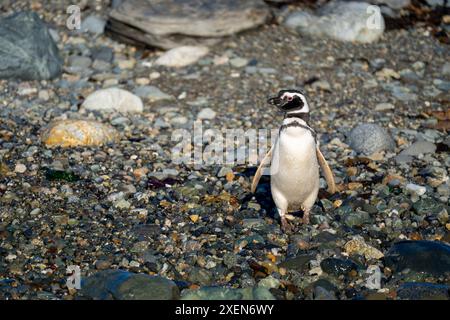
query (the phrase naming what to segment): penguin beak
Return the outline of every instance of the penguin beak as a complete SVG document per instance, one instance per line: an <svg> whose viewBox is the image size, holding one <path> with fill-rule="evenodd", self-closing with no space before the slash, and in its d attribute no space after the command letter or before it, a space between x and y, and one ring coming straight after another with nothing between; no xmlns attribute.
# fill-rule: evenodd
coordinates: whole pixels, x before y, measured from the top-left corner
<svg viewBox="0 0 450 320"><path fill-rule="evenodd" d="M278 97L274 97L270 98L267 100L268 104L276 106L279 108L281 107L282 99L281 99L277 96Z"/></svg>

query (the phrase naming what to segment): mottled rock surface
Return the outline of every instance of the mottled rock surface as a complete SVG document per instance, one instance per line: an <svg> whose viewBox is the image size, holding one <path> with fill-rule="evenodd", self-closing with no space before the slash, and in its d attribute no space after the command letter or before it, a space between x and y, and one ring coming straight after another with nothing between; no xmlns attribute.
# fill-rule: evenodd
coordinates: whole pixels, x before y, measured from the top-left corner
<svg viewBox="0 0 450 320"><path fill-rule="evenodd" d="M35 12L19 12L4 18L0 19L0 79L7 79L12 78L26 80L32 80L51 79L59 76L62 70L62 61L59 55L58 49L52 38L46 25Z"/></svg>
<svg viewBox="0 0 450 320"><path fill-rule="evenodd" d="M356 42L363 43L370 43L379 39L383 33L385 27L384 20L378 7L375 6L368 8L369 4L362 2L357 2L351 1L347 2L341 1L331 1L319 9L315 14L304 10L295 12L288 16L284 22L286 26L295 30L302 34L320 38L330 38L335 40Z"/></svg>
<svg viewBox="0 0 450 320"><path fill-rule="evenodd" d="M356 151L368 155L384 150L393 150L395 144L393 140L389 134L386 129L383 128L376 124L361 124L354 128L350 133L348 139L348 144Z"/></svg>
<svg viewBox="0 0 450 320"><path fill-rule="evenodd" d="M151 276L144 274L137 274L128 272L121 270L107 270L100 271L89 277L82 282L82 289L81 294L85 297L97 300L109 300L113 299L120 300L173 300L179 298L179 289L173 281L157 276Z"/></svg>
<svg viewBox="0 0 450 320"><path fill-rule="evenodd" d="M41 138L44 144L48 147L58 147L95 146L101 145L115 141L118 137L117 131L113 128L107 125L95 121L87 120L62 120L51 123L43 132Z"/></svg>
<svg viewBox="0 0 450 320"><path fill-rule="evenodd" d="M143 112L143 103L141 99L137 96L126 90L118 88L109 88L96 91L89 95L83 103L82 107L88 110L108 111L111 112L113 111L125 113L132 112Z"/></svg>
<svg viewBox="0 0 450 320"><path fill-rule="evenodd" d="M209 40L231 35L241 31L256 27L264 23L271 16L268 8L262 1L256 0L241 1L237 0L130 0L125 1L110 13L110 22L109 26L110 32L125 40L167 49L183 45L190 45L204 43Z"/></svg>

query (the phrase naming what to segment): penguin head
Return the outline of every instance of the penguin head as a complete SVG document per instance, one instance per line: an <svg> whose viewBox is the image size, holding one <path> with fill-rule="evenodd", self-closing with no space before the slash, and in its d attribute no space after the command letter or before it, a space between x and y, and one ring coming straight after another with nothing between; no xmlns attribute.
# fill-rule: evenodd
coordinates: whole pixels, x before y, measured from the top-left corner
<svg viewBox="0 0 450 320"><path fill-rule="evenodd" d="M281 90L276 97L269 98L268 103L277 107L282 111L287 112L293 112L293 111L301 113L309 113L309 106L306 100L305 96L301 91L292 89L286 90Z"/></svg>

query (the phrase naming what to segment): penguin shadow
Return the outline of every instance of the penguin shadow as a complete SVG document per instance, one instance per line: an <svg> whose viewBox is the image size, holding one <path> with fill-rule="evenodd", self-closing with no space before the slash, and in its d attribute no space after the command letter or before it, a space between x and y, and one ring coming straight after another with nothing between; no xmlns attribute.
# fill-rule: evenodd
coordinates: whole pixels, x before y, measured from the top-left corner
<svg viewBox="0 0 450 320"><path fill-rule="evenodd" d="M257 203L261 206L261 214L269 217L275 220L279 218L278 215L277 208L272 198L270 180L270 175L263 175L260 180L258 185L254 193L249 192L243 200L244 207L249 202L254 198ZM257 167L248 167L243 170L239 175L243 176L251 180L256 173ZM290 214L295 216L302 217L304 212L300 210L295 212L289 212Z"/></svg>

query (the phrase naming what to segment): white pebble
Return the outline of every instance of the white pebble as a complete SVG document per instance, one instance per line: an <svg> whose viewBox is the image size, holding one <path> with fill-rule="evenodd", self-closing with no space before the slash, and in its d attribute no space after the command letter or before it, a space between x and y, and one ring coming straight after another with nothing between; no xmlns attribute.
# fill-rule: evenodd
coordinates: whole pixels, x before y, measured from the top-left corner
<svg viewBox="0 0 450 320"><path fill-rule="evenodd" d="M96 91L88 96L84 102L82 107L88 110L102 110L106 111L129 112L143 112L143 103L141 99L137 96L128 91L118 88L109 88Z"/></svg>
<svg viewBox="0 0 450 320"><path fill-rule="evenodd" d="M406 185L406 189L409 191L414 193L420 196L425 194L426 192L426 187L417 185L410 183Z"/></svg>
<svg viewBox="0 0 450 320"><path fill-rule="evenodd" d="M209 50L207 47L199 46L182 46L170 50L165 53L156 60L154 64L170 67L183 67L194 63L207 54L208 54Z"/></svg>
<svg viewBox="0 0 450 320"><path fill-rule="evenodd" d="M18 173L24 173L27 169L25 165L21 164L16 164L15 168L15 172Z"/></svg>

